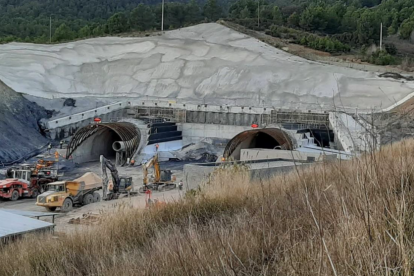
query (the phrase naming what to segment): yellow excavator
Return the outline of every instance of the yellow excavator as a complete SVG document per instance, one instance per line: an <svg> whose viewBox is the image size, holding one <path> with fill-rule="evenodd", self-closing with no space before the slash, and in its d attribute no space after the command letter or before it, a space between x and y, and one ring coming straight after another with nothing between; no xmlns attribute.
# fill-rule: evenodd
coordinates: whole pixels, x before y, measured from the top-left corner
<svg viewBox="0 0 414 276"><path fill-rule="evenodd" d="M142 165L143 171L143 186L139 188L139 193L144 193L149 190L165 191L175 189L177 186L175 182L176 178L170 170L161 170L160 165L158 159L158 153L152 157L152 158ZM152 167L154 168L154 177L150 180L148 176L148 169Z"/></svg>

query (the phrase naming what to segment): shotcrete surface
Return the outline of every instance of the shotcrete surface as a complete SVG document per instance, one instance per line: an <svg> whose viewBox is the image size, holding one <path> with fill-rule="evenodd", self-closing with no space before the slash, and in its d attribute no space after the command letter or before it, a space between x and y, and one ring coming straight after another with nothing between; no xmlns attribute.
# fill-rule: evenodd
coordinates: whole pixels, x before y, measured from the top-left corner
<svg viewBox="0 0 414 276"><path fill-rule="evenodd" d="M381 109L389 107L414 92L414 83L378 77L376 73L361 71L309 61L272 47L258 40L237 32L215 23L209 23L167 32L160 36L133 38L105 37L55 45L40 45L20 43L12 43L0 46L0 79L16 91L43 98L87 97L126 98L157 97L169 99L178 99L184 102L201 100L205 103L284 107L306 109L328 109L334 107L344 107L370 109Z"/></svg>

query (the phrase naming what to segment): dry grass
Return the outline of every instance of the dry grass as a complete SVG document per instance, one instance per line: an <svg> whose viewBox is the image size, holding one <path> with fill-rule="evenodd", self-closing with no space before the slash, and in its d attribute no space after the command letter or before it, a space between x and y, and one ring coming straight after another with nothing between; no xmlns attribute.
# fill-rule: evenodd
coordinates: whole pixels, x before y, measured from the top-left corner
<svg viewBox="0 0 414 276"><path fill-rule="evenodd" d="M245 171L235 168L219 171L208 185L197 195L167 206L163 209L145 212L124 208L106 216L103 224L96 229L63 237L27 237L0 250L0 275L410 275L412 270L414 221L413 217L414 139L383 148L380 152L347 162L339 162L314 166L266 181L251 184Z"/></svg>

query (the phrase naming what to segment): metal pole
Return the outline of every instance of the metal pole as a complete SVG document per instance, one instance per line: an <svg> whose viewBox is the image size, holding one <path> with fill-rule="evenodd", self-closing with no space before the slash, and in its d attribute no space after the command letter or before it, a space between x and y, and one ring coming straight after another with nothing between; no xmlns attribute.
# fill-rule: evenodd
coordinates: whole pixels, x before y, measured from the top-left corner
<svg viewBox="0 0 414 276"><path fill-rule="evenodd" d="M164 28L164 0L162 0L162 11L161 26L161 30L163 34Z"/></svg>
<svg viewBox="0 0 414 276"><path fill-rule="evenodd" d="M382 35L383 31L382 28L383 30L382 24L381 22L380 29L380 52L382 49L382 39L383 33Z"/></svg>
<svg viewBox="0 0 414 276"><path fill-rule="evenodd" d="M258 28L260 25L260 0L258 0Z"/></svg>
<svg viewBox="0 0 414 276"><path fill-rule="evenodd" d="M50 18L50 29L49 27L50 35L50 44L52 41L52 33L51 35L52 31L52 24L51 15Z"/></svg>

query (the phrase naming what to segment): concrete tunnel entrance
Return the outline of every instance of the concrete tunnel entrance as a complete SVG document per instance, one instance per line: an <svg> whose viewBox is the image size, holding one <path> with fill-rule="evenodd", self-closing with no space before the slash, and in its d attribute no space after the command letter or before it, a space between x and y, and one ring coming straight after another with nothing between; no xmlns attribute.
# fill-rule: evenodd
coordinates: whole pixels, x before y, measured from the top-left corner
<svg viewBox="0 0 414 276"><path fill-rule="evenodd" d="M289 150L293 149L293 144L288 134L281 129L271 128L266 129L262 129L248 130L240 133L230 140L226 146L224 153L224 158L229 159L240 160L241 150L246 149L252 148L277 149Z"/></svg>
<svg viewBox="0 0 414 276"><path fill-rule="evenodd" d="M78 130L74 135L69 144L67 149L66 158L72 157L76 163L82 163L99 160L100 155L104 155L106 158L113 159L117 158L117 163L122 166L126 163L128 158L132 158L138 148L140 140L140 131L136 128L134 124L123 122L121 123L108 123L92 124Z"/></svg>

